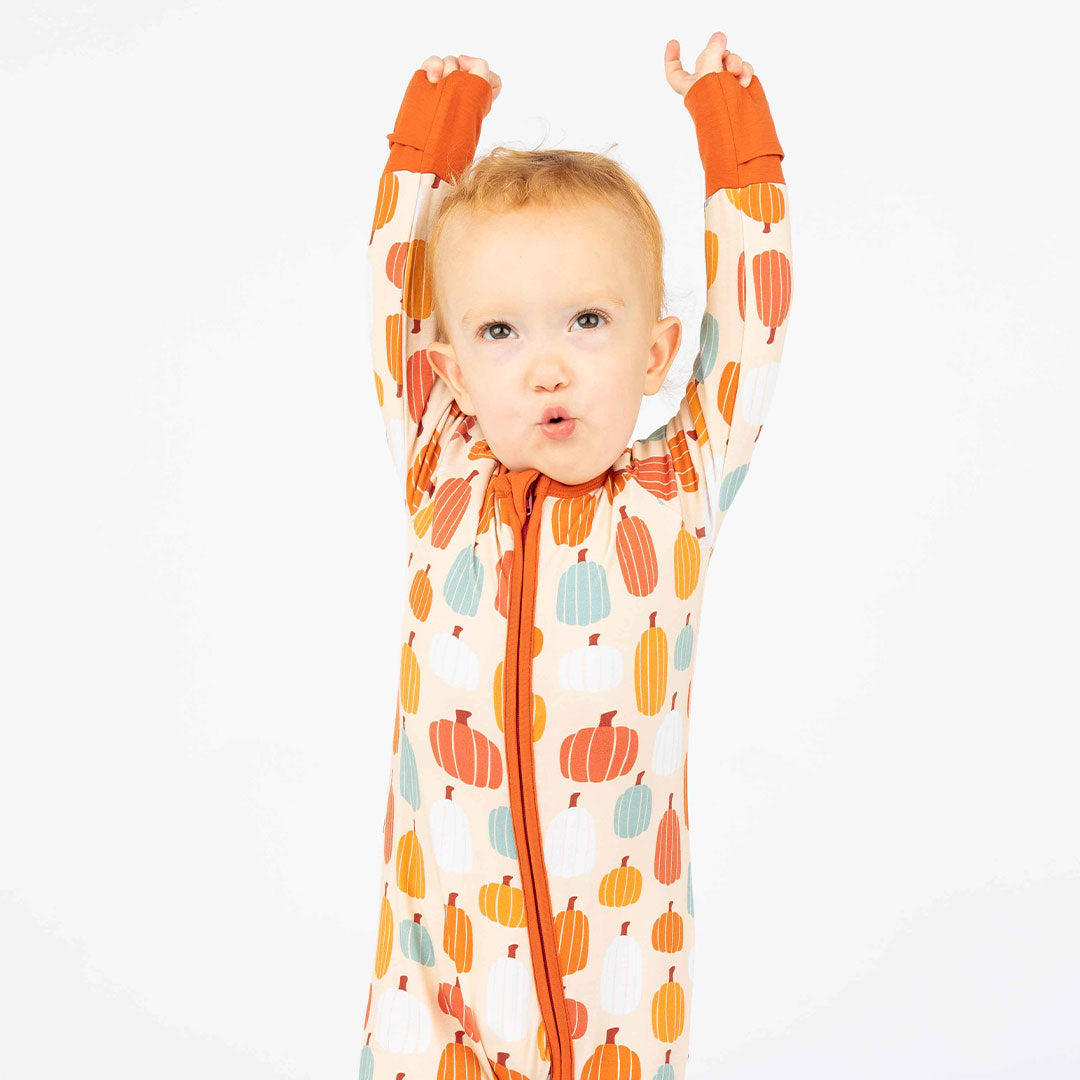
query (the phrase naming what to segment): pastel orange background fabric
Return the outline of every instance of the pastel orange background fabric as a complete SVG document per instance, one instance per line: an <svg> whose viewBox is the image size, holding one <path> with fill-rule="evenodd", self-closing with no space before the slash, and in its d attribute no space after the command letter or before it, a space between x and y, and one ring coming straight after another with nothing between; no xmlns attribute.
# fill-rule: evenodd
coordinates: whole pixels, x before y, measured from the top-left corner
<svg viewBox="0 0 1080 1080"><path fill-rule="evenodd" d="M379 182L370 243L373 382L410 522L397 706L392 732L379 890L370 910L376 949L362 1032L359 1080L684 1080L689 1050L689 1018L694 984L695 925L687 790L690 701L704 582L719 528L746 477L775 390L791 298L790 224L782 152L759 79L744 88L727 72L698 78L683 99L695 129L705 180L703 241L707 288L694 367L679 408L666 425L628 446L603 474L568 486L534 469L510 471L490 451L476 418L462 413L426 356L435 329L425 241L442 200L473 159L491 99L491 86L479 75L456 70L435 84L418 68L406 87Z"/></svg>

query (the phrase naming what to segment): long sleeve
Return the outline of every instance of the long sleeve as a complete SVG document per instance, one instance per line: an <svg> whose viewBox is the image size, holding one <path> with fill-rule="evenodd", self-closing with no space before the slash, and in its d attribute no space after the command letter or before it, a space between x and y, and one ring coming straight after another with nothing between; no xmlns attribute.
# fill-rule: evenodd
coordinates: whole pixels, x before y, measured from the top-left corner
<svg viewBox="0 0 1080 1080"><path fill-rule="evenodd" d="M757 76L744 88L734 74L713 72L700 77L685 94L684 103L693 118L705 179L704 234L706 301L699 332L699 349L679 409L666 425L643 443L660 436L671 458L681 494L695 524L704 528L704 546L711 552L717 531L744 480L774 392L786 330L791 293L791 254L787 190L781 167L783 155L764 93Z"/></svg>
<svg viewBox="0 0 1080 1080"><path fill-rule="evenodd" d="M368 253L371 276L372 316L371 341L375 388L392 457L410 514L417 508L437 463L440 441L448 425L458 414L451 389L435 372L426 354L436 328L426 242L439 206L474 157L482 122L492 104L492 87L485 77L458 69L433 83L421 67L411 75L389 139L389 155L379 181Z"/></svg>

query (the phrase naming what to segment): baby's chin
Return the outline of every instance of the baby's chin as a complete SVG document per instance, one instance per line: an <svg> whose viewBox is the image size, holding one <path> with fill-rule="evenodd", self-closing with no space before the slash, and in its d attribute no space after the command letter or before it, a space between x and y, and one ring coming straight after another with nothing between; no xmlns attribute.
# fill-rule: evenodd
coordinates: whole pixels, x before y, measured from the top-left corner
<svg viewBox="0 0 1080 1080"><path fill-rule="evenodd" d="M578 418L573 431L564 438L554 438L539 431L538 438L540 445L524 449L519 459L530 461L530 465L522 468L536 468L558 482L568 485L575 485L591 479L606 472L616 459L603 460L604 450L598 457L597 449L588 438L588 430Z"/></svg>

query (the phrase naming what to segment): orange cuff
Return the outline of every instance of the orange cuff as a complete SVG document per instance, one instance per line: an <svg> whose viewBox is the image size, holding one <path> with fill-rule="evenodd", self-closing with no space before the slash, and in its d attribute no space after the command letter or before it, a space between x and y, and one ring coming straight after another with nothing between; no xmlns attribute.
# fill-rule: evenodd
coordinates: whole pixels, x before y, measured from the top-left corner
<svg viewBox="0 0 1080 1080"><path fill-rule="evenodd" d="M759 182L785 183L780 163L784 155L776 134L768 104L761 84L755 74L747 87L740 86L737 75L728 72L709 72L698 78L684 96L684 104L694 119L701 159L705 170L706 197L721 188L736 188Z"/></svg>
<svg viewBox="0 0 1080 1080"><path fill-rule="evenodd" d="M431 82L425 69L419 68L412 75L394 123L394 130L386 136L391 146L384 172L403 170L415 172L432 172L448 183L460 176L471 162L478 144L482 120L490 110L493 96L492 86L485 77L459 69L452 71L436 82Z"/></svg>

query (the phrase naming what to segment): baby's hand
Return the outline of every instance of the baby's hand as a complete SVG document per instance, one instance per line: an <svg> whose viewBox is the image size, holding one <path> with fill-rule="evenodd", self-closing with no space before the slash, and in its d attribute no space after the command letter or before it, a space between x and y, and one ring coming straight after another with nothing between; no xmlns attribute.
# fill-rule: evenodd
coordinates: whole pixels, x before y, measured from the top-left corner
<svg viewBox="0 0 1080 1080"><path fill-rule="evenodd" d="M680 95L684 95L697 79L706 73L727 71L737 76L741 85L745 87L749 85L754 74L752 66L738 55L726 49L726 35L718 30L711 35L705 47L697 58L694 75L687 72L681 67L679 42L674 38L667 43L664 60L667 78L670 84Z"/></svg>
<svg viewBox="0 0 1080 1080"><path fill-rule="evenodd" d="M501 78L495 73L490 71L486 60L460 53L458 56L448 55L444 57L429 56L420 66L427 71L429 81L436 82L453 70L461 70L479 75L487 80L492 86L492 101L498 96L502 85Z"/></svg>

